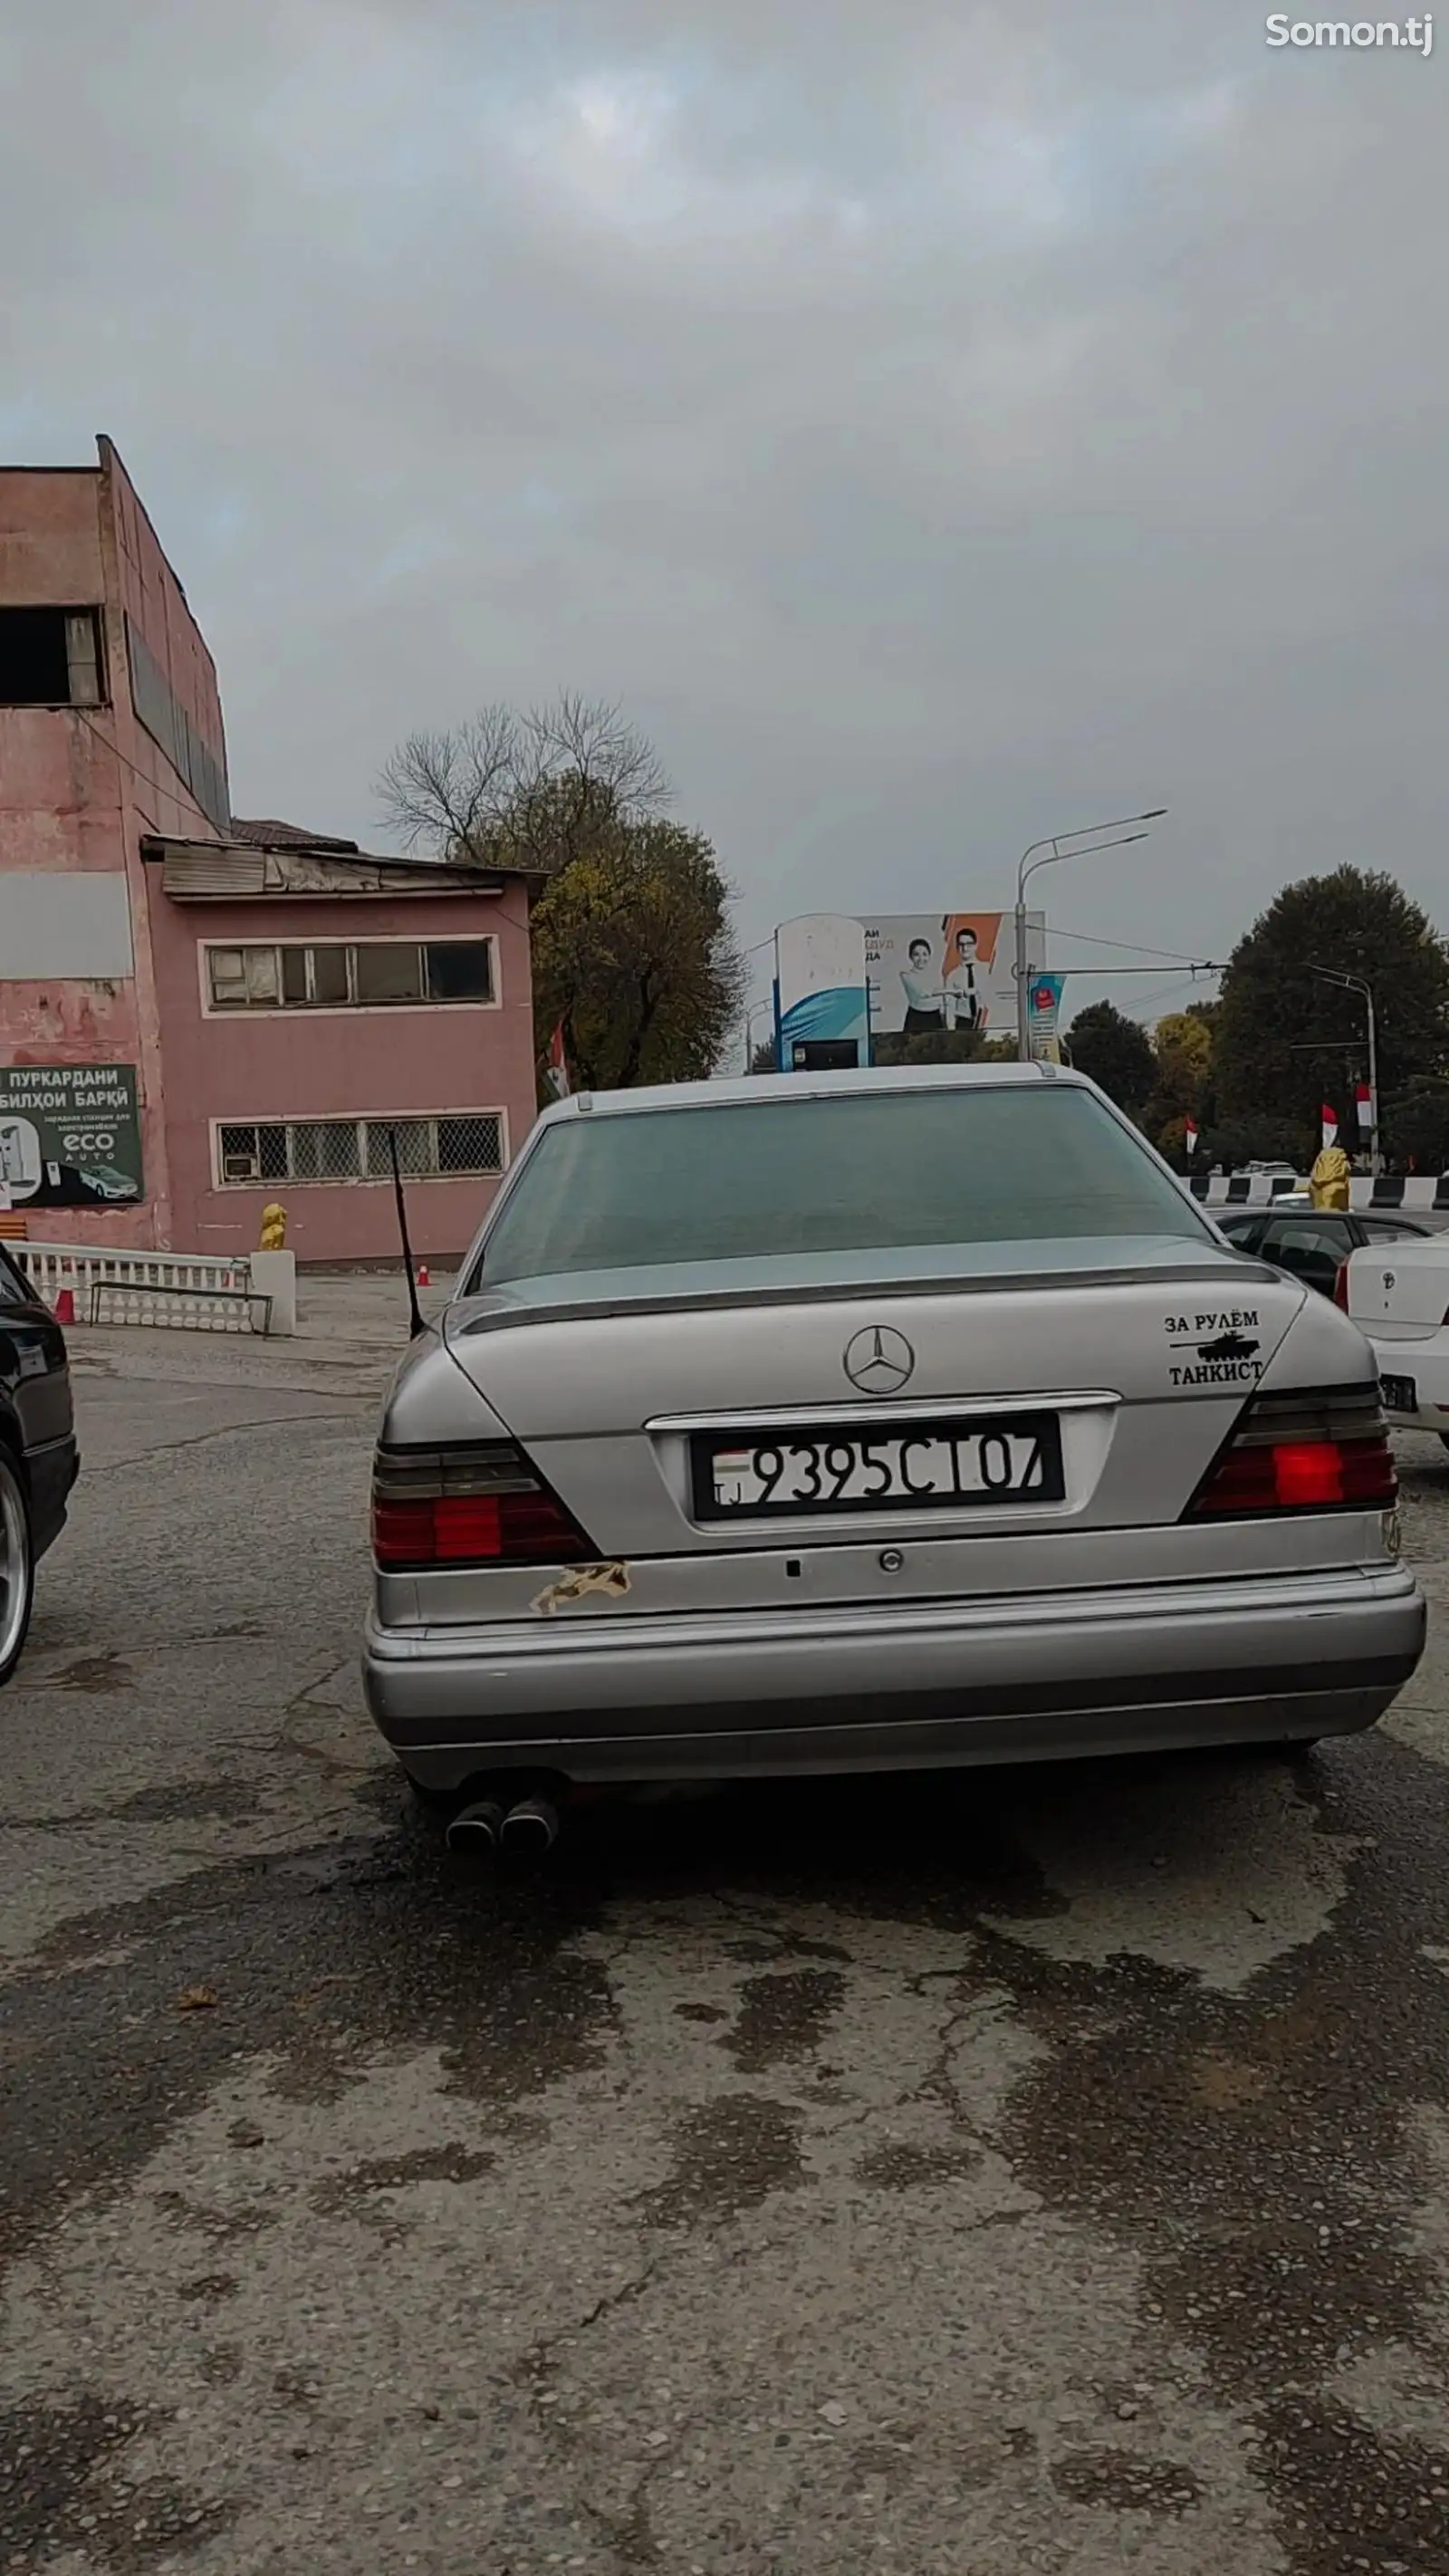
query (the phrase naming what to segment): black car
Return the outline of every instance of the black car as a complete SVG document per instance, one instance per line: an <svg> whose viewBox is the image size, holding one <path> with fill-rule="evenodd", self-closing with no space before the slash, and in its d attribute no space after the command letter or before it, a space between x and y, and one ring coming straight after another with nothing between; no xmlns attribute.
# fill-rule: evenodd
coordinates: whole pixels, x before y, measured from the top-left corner
<svg viewBox="0 0 1449 2576"><path fill-rule="evenodd" d="M35 1566L60 1533L79 1468L65 1340L47 1305L38 1297L17 1261L0 1245L0 1685L11 1676L19 1660L31 1614Z"/></svg>
<svg viewBox="0 0 1449 2576"><path fill-rule="evenodd" d="M1429 1236L1433 1229L1398 1215L1351 1212L1336 1213L1304 1207L1286 1209L1281 1206L1229 1212L1216 1220L1223 1235L1238 1249L1268 1261L1331 1298L1341 1266L1353 1251L1366 1246Z"/></svg>

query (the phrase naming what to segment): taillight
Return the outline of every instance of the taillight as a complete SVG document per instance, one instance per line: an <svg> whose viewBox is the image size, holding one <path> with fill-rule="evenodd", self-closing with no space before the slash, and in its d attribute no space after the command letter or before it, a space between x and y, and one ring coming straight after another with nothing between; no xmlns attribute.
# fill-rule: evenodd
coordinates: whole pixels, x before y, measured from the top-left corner
<svg viewBox="0 0 1449 2576"><path fill-rule="evenodd" d="M1335 1276L1333 1302L1347 1315L1350 1310L1349 1287L1349 1263L1345 1259L1339 1266Z"/></svg>
<svg viewBox="0 0 1449 2576"><path fill-rule="evenodd" d="M1266 1395L1252 1400L1188 1509L1187 1518L1275 1514L1309 1511L1388 1508L1398 1496L1396 1474L1376 1385Z"/></svg>
<svg viewBox="0 0 1449 2576"><path fill-rule="evenodd" d="M372 1544L378 1567L394 1571L507 1564L542 1565L594 1562L598 1553L513 1443L487 1442L446 1450L379 1450L375 1456L372 1492Z"/></svg>

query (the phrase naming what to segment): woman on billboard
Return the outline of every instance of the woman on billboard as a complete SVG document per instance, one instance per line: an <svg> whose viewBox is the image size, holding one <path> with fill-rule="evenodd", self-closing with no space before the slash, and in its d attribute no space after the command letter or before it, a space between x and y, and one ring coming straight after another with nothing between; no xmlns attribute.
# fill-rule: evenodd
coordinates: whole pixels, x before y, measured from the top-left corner
<svg viewBox="0 0 1449 2576"><path fill-rule="evenodd" d="M903 1034L913 1035L943 1032L946 1024L941 970L935 964L930 940L919 936L910 941L907 966L900 975L906 1005L902 1026Z"/></svg>

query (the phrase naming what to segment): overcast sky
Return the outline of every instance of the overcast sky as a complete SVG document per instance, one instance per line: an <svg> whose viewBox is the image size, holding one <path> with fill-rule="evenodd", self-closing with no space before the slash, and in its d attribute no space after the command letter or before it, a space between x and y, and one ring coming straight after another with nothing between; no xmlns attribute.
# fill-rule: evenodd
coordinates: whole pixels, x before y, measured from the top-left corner
<svg viewBox="0 0 1449 2576"><path fill-rule="evenodd" d="M372 778L399 734L564 686L619 700L657 740L686 819L711 833L739 890L745 939L804 909L947 909L1006 902L1025 842L1146 805L1172 808L1150 844L1057 872L1052 917L1075 932L1218 957L1279 883L1346 858L1394 868L1449 928L1444 849L1449 15L1441 53L1270 50L1263 10L1224 0L692 0L254 0L234 11L178 0L77 0L6 14L1 178L0 455L9 462L88 462L97 429L116 438L219 660L236 806L379 842ZM1165 981L1072 984L1150 1013L1187 996Z"/></svg>

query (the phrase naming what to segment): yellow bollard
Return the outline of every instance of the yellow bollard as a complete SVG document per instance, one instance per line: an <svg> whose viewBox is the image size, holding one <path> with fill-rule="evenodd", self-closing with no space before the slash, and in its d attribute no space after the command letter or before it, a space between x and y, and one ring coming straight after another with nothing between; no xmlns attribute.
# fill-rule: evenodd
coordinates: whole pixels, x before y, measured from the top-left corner
<svg viewBox="0 0 1449 2576"><path fill-rule="evenodd" d="M273 1203L265 1207L259 1249L264 1252L280 1251L285 1248L287 1220L285 1209L279 1204Z"/></svg>

